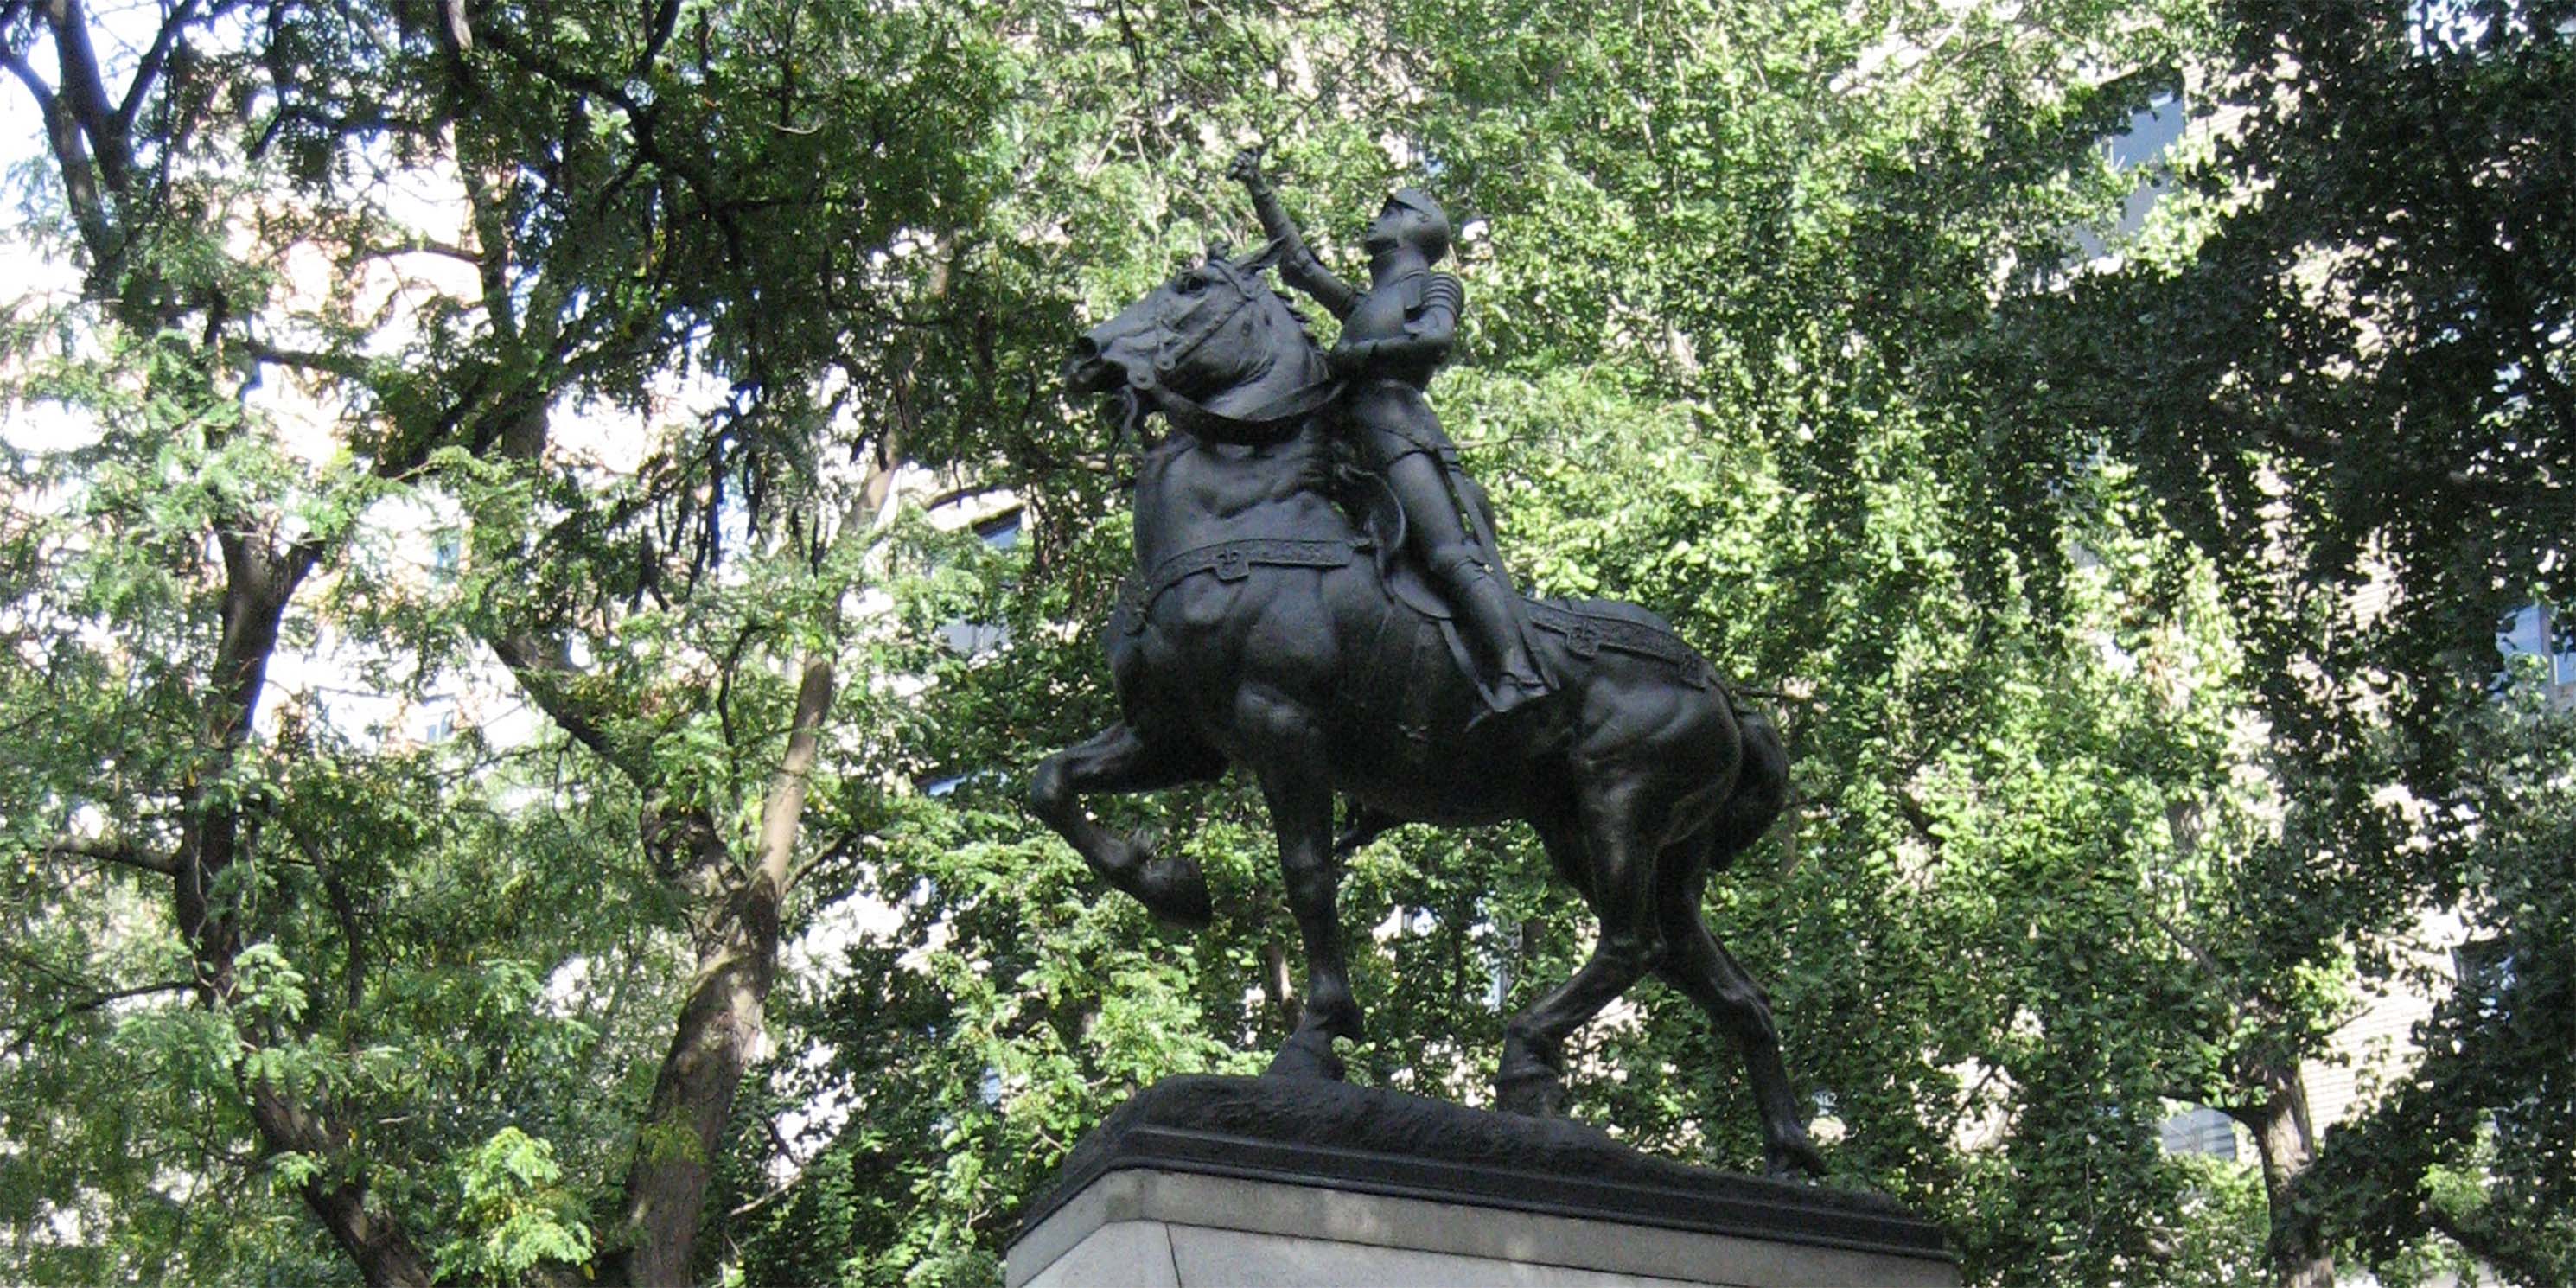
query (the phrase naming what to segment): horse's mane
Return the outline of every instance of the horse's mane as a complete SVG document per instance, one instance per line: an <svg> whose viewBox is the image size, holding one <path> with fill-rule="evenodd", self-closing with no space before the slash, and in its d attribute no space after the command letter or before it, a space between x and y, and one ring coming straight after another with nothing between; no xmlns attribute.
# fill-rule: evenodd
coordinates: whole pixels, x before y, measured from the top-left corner
<svg viewBox="0 0 2576 1288"><path fill-rule="evenodd" d="M1296 322L1300 335L1310 343L1315 343L1312 321L1296 299L1286 290L1274 287L1271 292L1282 304L1286 311Z"/></svg>
<svg viewBox="0 0 2576 1288"><path fill-rule="evenodd" d="M1312 320L1295 296L1285 289L1270 285L1269 292L1296 323L1300 337L1310 344L1316 344ZM1222 263L1233 272L1250 278L1256 291L1267 283L1273 266L1266 263L1257 264L1252 260L1238 261L1212 251L1206 258L1210 262Z"/></svg>

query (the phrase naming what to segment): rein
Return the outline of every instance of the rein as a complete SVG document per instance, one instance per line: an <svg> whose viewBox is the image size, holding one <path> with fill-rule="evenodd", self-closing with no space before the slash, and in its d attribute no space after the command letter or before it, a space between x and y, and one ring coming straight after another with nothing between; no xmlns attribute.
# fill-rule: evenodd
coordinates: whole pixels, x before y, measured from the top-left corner
<svg viewBox="0 0 2576 1288"><path fill-rule="evenodd" d="M1329 404L1341 391L1344 381L1330 377L1316 383L1297 387L1246 414L1232 417L1212 410L1169 387L1159 388L1150 395L1174 426L1197 437L1224 442L1266 441L1284 437L1319 409Z"/></svg>

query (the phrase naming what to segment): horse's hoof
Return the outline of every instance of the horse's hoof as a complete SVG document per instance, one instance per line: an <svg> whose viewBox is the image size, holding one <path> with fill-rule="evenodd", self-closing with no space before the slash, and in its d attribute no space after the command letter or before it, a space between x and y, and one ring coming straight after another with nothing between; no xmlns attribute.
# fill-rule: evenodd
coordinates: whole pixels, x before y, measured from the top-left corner
<svg viewBox="0 0 2576 1288"><path fill-rule="evenodd" d="M1274 1057L1264 1072L1263 1077L1315 1080L1344 1081L1346 1072L1344 1061L1332 1051L1327 1038L1319 1043L1301 1034L1292 1037Z"/></svg>
<svg viewBox="0 0 2576 1288"><path fill-rule="evenodd" d="M1564 1095L1562 1079L1551 1070L1536 1066L1505 1071L1497 1080L1497 1107L1504 1112L1532 1118L1562 1117Z"/></svg>
<svg viewBox="0 0 2576 1288"><path fill-rule="evenodd" d="M1821 1153L1810 1143L1802 1139L1793 1142L1774 1144L1766 1148L1766 1174L1770 1179L1789 1181L1821 1179L1828 1175L1829 1169Z"/></svg>
<svg viewBox="0 0 2576 1288"><path fill-rule="evenodd" d="M1140 836L1131 842L1140 861L1137 896L1157 918L1180 929L1195 931L1207 928L1214 920L1210 890L1198 862L1186 856L1154 857L1151 838Z"/></svg>

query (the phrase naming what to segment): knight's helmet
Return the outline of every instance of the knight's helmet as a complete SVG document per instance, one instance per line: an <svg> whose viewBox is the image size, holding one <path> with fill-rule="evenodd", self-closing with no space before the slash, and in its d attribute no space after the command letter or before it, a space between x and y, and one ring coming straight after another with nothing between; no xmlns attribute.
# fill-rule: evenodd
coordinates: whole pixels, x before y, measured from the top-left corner
<svg viewBox="0 0 2576 1288"><path fill-rule="evenodd" d="M1452 225L1445 211L1427 192L1415 187L1405 187L1390 194L1388 201L1424 216L1423 221L1415 227L1410 240L1432 265L1439 263L1449 251L1452 237Z"/></svg>

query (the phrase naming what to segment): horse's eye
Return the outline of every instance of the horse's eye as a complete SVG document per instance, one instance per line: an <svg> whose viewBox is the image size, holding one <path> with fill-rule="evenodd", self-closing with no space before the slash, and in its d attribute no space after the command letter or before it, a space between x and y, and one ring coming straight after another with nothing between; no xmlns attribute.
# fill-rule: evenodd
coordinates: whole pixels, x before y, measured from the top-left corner
<svg viewBox="0 0 2576 1288"><path fill-rule="evenodd" d="M1194 293L1205 290L1209 284L1209 279L1203 274L1193 272L1184 275L1180 282L1180 289L1185 293Z"/></svg>

